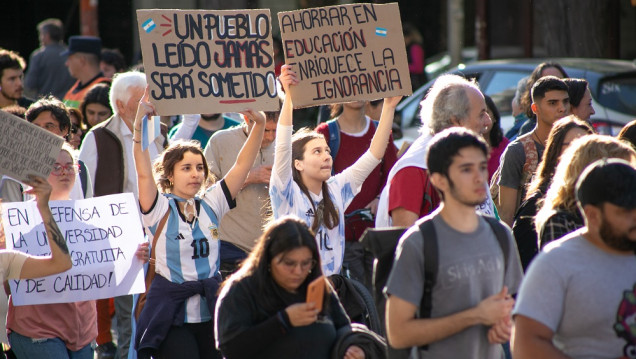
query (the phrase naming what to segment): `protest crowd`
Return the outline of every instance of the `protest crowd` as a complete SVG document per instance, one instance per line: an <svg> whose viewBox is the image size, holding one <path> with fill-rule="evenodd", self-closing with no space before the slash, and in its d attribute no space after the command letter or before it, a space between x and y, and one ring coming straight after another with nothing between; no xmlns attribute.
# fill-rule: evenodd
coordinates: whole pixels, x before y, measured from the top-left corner
<svg viewBox="0 0 636 359"><path fill-rule="evenodd" d="M258 43L244 62L226 54L225 61L251 68L240 80L206 69L207 96L264 97L269 103L242 101L242 111L213 110L192 114L185 111L202 103L187 71L164 76L145 63L128 68L120 51L103 47L100 37L72 36L65 45L61 20L49 19L38 24L41 46L27 60L9 49L0 49L0 121L38 125L43 137L65 139L48 175L19 179L7 172L0 185L2 216L0 272L5 283L0 299L2 355L7 358L349 358L636 358L636 120L626 125L617 137L597 134L589 119L595 113L587 81L570 78L557 62L544 62L520 82L512 104L515 126L504 133L496 103L482 92L477 81L450 74L440 75L422 102L420 136L398 152L392 133L396 106L411 90L404 78L415 87L426 82L421 37L414 27L404 24L405 47L394 43L390 53L403 53L405 77L396 69L366 71L359 57L334 59L342 71L363 70L363 75L320 80L320 85L301 86L322 70L317 59L314 70L285 44L274 56ZM310 45L291 39L309 53L330 46L367 46L366 33L354 29L348 37L315 36ZM313 15L335 26L347 20L347 13L320 8ZM297 14L287 19L287 31L317 31ZM368 22L376 15L365 8L348 8L355 17ZM307 114L301 107L321 105L318 118L298 118ZM250 41L265 41L272 34L256 32ZM19 232L30 215L42 220ZM225 91L211 85L219 78L227 79ZM149 20L140 25L149 34L155 25ZM166 112L182 96L178 111ZM35 241L45 248L39 252L31 249ZM258 73L258 67L272 68L272 73ZM0 169L14 168L2 158Z"/></svg>

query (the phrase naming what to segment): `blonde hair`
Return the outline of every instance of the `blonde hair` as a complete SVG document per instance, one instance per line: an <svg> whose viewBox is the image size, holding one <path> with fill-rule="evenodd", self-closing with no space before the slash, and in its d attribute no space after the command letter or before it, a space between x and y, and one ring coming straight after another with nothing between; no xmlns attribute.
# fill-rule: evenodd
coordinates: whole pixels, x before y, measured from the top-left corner
<svg viewBox="0 0 636 359"><path fill-rule="evenodd" d="M542 205L535 218L535 223L538 233L549 217L559 210L566 210L573 213L577 212L575 193L575 186L579 176L588 165L597 160L604 158L620 158L632 163L636 163L636 152L628 145L612 137L603 135L588 135L577 139L564 151L558 164L551 184L547 192Z"/></svg>

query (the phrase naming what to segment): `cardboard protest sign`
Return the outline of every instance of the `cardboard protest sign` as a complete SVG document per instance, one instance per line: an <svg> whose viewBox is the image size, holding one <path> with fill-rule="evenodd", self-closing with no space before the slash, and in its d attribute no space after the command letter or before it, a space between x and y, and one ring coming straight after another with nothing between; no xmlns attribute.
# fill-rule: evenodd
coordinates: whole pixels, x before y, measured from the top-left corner
<svg viewBox="0 0 636 359"><path fill-rule="evenodd" d="M150 10L137 10L137 14L144 67L150 89L151 101L155 106L159 115L235 112L247 109L274 111L279 109L275 76L270 13L268 9L256 10L172 10L154 9Z"/></svg>
<svg viewBox="0 0 636 359"><path fill-rule="evenodd" d="M307 9L278 13L286 65L291 65L299 77L300 84L291 88L291 93L294 107L303 107L361 100L370 100L399 95L410 95L412 92L398 3L383 4L356 4Z"/></svg>
<svg viewBox="0 0 636 359"><path fill-rule="evenodd" d="M10 177L23 182L28 180L28 175L35 175L46 178L48 177L64 142L64 139L7 112L0 111L0 174Z"/></svg>
<svg viewBox="0 0 636 359"><path fill-rule="evenodd" d="M50 206L53 217L66 241L70 252L73 266L70 270L56 275L35 279L9 280L14 305L22 305L72 302L106 298L123 295L145 292L144 274L141 261L135 257L136 248L144 239L137 202L131 193L125 193L74 201L51 201ZM50 249L45 230L35 201L28 202L4 203L2 216L6 238L7 248L35 255L50 255Z"/></svg>

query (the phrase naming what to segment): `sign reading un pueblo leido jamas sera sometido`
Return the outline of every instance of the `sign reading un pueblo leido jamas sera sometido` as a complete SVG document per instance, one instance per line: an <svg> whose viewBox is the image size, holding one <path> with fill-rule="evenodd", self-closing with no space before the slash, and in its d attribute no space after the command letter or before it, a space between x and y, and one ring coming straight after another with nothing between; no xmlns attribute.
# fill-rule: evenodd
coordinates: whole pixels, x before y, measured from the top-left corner
<svg viewBox="0 0 636 359"><path fill-rule="evenodd" d="M270 12L265 10L234 10L228 11L212 10L137 10L140 38L145 70L150 90L150 97L159 115L234 112L250 109L271 111L280 109L276 91Z"/></svg>
<svg viewBox="0 0 636 359"><path fill-rule="evenodd" d="M300 84L291 89L292 99L295 107L302 107L359 100L369 100L398 95L410 95L412 92L398 3L391 3L386 5L366 4L356 4L307 9L278 13L286 65L290 64L299 77Z"/></svg>

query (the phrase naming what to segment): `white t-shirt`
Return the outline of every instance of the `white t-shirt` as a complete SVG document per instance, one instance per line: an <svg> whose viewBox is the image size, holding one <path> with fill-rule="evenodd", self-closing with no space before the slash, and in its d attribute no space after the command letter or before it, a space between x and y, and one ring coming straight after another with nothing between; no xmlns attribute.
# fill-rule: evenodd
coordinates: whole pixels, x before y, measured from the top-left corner
<svg viewBox="0 0 636 359"><path fill-rule="evenodd" d="M152 243L158 224L169 209L171 213L157 239L155 251L156 260L155 264L156 272L165 278L175 283L180 283L213 277L218 271L220 258L219 254L218 223L224 214L230 210L230 203L233 203L228 191L223 190L224 185L221 181L209 189L204 196L197 211L198 217L191 223L186 222L184 217L178 209L177 200L172 196L159 193L154 204L148 213L143 214L143 222ZM204 298L198 294L186 300L186 315L185 322L196 323L212 320Z"/></svg>
<svg viewBox="0 0 636 359"><path fill-rule="evenodd" d="M327 276L340 273L343 259L345 235L344 228L345 223L344 216L345 210L359 191L364 181L374 168L381 162L377 159L367 150L353 165L327 180L330 197L338 212L339 218L339 225L331 229L321 224L316 233L316 240L320 253L323 273ZM323 193L316 195L310 192L314 206L292 178L291 142L292 126L285 126L278 124L274 162L269 189L274 217L279 218L283 216L292 214L304 220L310 228L314 220L314 209L323 198Z"/></svg>

